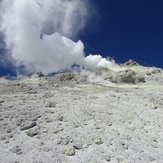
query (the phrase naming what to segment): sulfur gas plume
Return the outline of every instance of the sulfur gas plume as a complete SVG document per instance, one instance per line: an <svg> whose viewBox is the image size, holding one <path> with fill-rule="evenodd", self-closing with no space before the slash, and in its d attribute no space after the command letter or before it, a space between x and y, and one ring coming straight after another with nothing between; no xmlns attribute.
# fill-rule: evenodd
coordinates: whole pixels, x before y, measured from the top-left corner
<svg viewBox="0 0 163 163"><path fill-rule="evenodd" d="M6 54L4 55L3 62L7 63L11 62L17 73L29 74L37 71L41 71L46 75L50 73L59 71L71 68L75 64L85 68L86 69L94 69L98 67L104 67L111 68L113 64L112 62L104 58L99 55L90 55L86 57L85 56L83 43L80 40L76 42L72 41L75 38L83 31L91 17L90 12L94 9L92 8L89 0L45 0L47 1L39 0L2 0L0 3L0 26L1 38L5 42L5 46L3 48L7 50Z"/></svg>

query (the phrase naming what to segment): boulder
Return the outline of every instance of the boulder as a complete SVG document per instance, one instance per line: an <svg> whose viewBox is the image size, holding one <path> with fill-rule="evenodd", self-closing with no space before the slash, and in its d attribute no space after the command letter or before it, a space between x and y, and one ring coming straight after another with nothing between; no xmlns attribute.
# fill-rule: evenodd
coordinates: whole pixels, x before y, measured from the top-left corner
<svg viewBox="0 0 163 163"><path fill-rule="evenodd" d="M136 74L133 70L129 69L126 69L128 70L118 72L116 76L113 77L112 82L117 83L129 83L133 84L135 80Z"/></svg>
<svg viewBox="0 0 163 163"><path fill-rule="evenodd" d="M57 74L56 73L55 78L58 82L63 81L64 82L65 81L69 81L73 80L73 79L75 75L72 73L63 73L61 74Z"/></svg>
<svg viewBox="0 0 163 163"><path fill-rule="evenodd" d="M33 78L39 78L44 76L42 72L37 72L33 74L32 77Z"/></svg>
<svg viewBox="0 0 163 163"><path fill-rule="evenodd" d="M3 103L4 101L4 100L0 98L0 103Z"/></svg>
<svg viewBox="0 0 163 163"><path fill-rule="evenodd" d="M126 69L128 70L118 72L112 79L112 82L117 83L122 83L133 84L143 82L145 82L145 78L136 74L133 70L129 69Z"/></svg>
<svg viewBox="0 0 163 163"><path fill-rule="evenodd" d="M123 66L133 67L131 66L140 66L140 64L133 60L130 60L123 64Z"/></svg>
<svg viewBox="0 0 163 163"><path fill-rule="evenodd" d="M158 68L154 68L152 71L152 74L157 74L161 73L162 70Z"/></svg>
<svg viewBox="0 0 163 163"><path fill-rule="evenodd" d="M136 75L134 83L142 83L146 82L144 77L139 75Z"/></svg>

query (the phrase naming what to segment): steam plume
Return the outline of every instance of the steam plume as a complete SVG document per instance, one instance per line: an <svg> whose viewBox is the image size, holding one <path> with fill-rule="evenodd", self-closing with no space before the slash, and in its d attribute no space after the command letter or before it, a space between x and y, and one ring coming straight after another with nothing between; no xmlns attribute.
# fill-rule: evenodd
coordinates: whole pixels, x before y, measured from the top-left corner
<svg viewBox="0 0 163 163"><path fill-rule="evenodd" d="M23 0L4 0L0 2L1 7L0 12L1 23L0 30L3 34L3 38L6 45L4 48L8 49L8 54L5 55L7 63L9 56L12 60L12 63L17 71L27 74L32 73L37 71L41 71L45 74L47 74L58 71L71 68L72 64L77 64L84 67L88 69L92 69L96 68L100 66L111 67L111 62L103 58L99 55L90 55L86 57L84 55L84 46L81 41L73 42L72 39L77 37L80 32L85 28L88 19L90 18L88 13L90 8L89 0ZM20 71L20 67L24 67Z"/></svg>

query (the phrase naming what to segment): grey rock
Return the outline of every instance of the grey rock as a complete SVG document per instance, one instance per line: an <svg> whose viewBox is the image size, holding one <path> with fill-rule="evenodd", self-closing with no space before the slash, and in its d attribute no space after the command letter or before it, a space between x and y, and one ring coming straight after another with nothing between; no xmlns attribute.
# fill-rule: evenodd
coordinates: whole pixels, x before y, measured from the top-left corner
<svg viewBox="0 0 163 163"><path fill-rule="evenodd" d="M45 119L46 123L51 123L52 121L52 119L51 118L47 118Z"/></svg>
<svg viewBox="0 0 163 163"><path fill-rule="evenodd" d="M99 126L95 126L95 129L100 129L100 127Z"/></svg>
<svg viewBox="0 0 163 163"><path fill-rule="evenodd" d="M153 69L151 73L154 74L156 74L161 73L161 69L157 68Z"/></svg>
<svg viewBox="0 0 163 163"><path fill-rule="evenodd" d="M16 155L21 155L22 153L21 148L18 146L16 146L11 149L12 152L18 154Z"/></svg>
<svg viewBox="0 0 163 163"><path fill-rule="evenodd" d="M9 134L8 136L9 138L13 138L13 134Z"/></svg>
<svg viewBox="0 0 163 163"><path fill-rule="evenodd" d="M64 153L66 154L64 155L71 156L75 155L75 151L74 147L69 147L71 148L66 149Z"/></svg>
<svg viewBox="0 0 163 163"><path fill-rule="evenodd" d="M19 151L15 154L20 155L22 154L22 151Z"/></svg>
<svg viewBox="0 0 163 163"><path fill-rule="evenodd" d="M56 144L61 144L62 140L63 139L57 139L55 140Z"/></svg>
<svg viewBox="0 0 163 163"><path fill-rule="evenodd" d="M18 118L16 122L16 125L19 126L21 125L24 120L25 119L19 118Z"/></svg>
<svg viewBox="0 0 163 163"><path fill-rule="evenodd" d="M134 82L137 83L144 83L145 82L145 78L142 76L136 75L135 80Z"/></svg>
<svg viewBox="0 0 163 163"><path fill-rule="evenodd" d="M63 121L63 116L61 116L59 117L58 118L59 121Z"/></svg>
<svg viewBox="0 0 163 163"><path fill-rule="evenodd" d="M5 140L6 139L5 136L1 136L0 139L1 140Z"/></svg>
<svg viewBox="0 0 163 163"><path fill-rule="evenodd" d="M140 64L135 61L130 59L130 60L123 64L121 65L126 66L130 66L128 67L135 66L140 66Z"/></svg>
<svg viewBox="0 0 163 163"><path fill-rule="evenodd" d="M83 145L81 144L75 144L72 146L76 149L82 149L83 147Z"/></svg>
<svg viewBox="0 0 163 163"><path fill-rule="evenodd" d="M89 143L84 143L83 148L87 148L92 144Z"/></svg>
<svg viewBox="0 0 163 163"><path fill-rule="evenodd" d="M109 162L110 160L111 162L111 156L105 156L104 159Z"/></svg>
<svg viewBox="0 0 163 163"><path fill-rule="evenodd" d="M152 74L148 71L147 70L146 75L150 76Z"/></svg>
<svg viewBox="0 0 163 163"><path fill-rule="evenodd" d="M56 106L54 102L50 102L46 104L45 107L53 107L54 108Z"/></svg>
<svg viewBox="0 0 163 163"><path fill-rule="evenodd" d="M33 74L32 77L35 78L39 78L44 76L42 72L37 72Z"/></svg>
<svg viewBox="0 0 163 163"><path fill-rule="evenodd" d="M135 82L135 78L136 74L133 70L129 69L126 69L128 70L118 72L118 74L113 78L112 82L117 83L127 83L130 84L128 83L133 84Z"/></svg>
<svg viewBox="0 0 163 163"><path fill-rule="evenodd" d="M0 98L0 103L3 103L4 101L4 100Z"/></svg>
<svg viewBox="0 0 163 163"><path fill-rule="evenodd" d="M85 75L78 75L74 77L74 78L77 84L78 83L83 83L87 81L87 76Z"/></svg>
<svg viewBox="0 0 163 163"><path fill-rule="evenodd" d="M155 158L151 156L149 156L149 160L151 161L155 161Z"/></svg>
<svg viewBox="0 0 163 163"><path fill-rule="evenodd" d="M54 79L58 82L67 82L71 81L73 83L77 83L75 84L79 83L83 83L87 82L87 75L82 74L78 73L65 73L61 74L58 74L54 76Z"/></svg>
<svg viewBox="0 0 163 163"><path fill-rule="evenodd" d="M152 109L157 109L158 108L157 105L152 105L152 107L151 105Z"/></svg>
<svg viewBox="0 0 163 163"><path fill-rule="evenodd" d="M45 147L44 146L43 151L48 152L50 151L50 148L49 147Z"/></svg>
<svg viewBox="0 0 163 163"><path fill-rule="evenodd" d="M35 117L31 118L32 121L37 121L41 116L42 115L38 115Z"/></svg>
<svg viewBox="0 0 163 163"><path fill-rule="evenodd" d="M57 130L58 132L63 131L63 127L58 127Z"/></svg>
<svg viewBox="0 0 163 163"><path fill-rule="evenodd" d="M31 124L24 126L19 130L26 130L36 126L36 122L32 122Z"/></svg>
<svg viewBox="0 0 163 163"><path fill-rule="evenodd" d="M9 142L9 140L6 140L5 143L8 144Z"/></svg>
<svg viewBox="0 0 163 163"><path fill-rule="evenodd" d="M33 137L37 135L38 133L39 132L35 129L36 130L29 130L27 133L28 136Z"/></svg>
<svg viewBox="0 0 163 163"><path fill-rule="evenodd" d="M59 87L59 84L54 84L54 87Z"/></svg>
<svg viewBox="0 0 163 163"><path fill-rule="evenodd" d="M121 83L132 84L139 83L143 83L145 82L145 78L144 77L137 74L132 70L130 69L126 69L128 70L118 72L112 79L111 81L115 83Z"/></svg>
<svg viewBox="0 0 163 163"><path fill-rule="evenodd" d="M6 133L11 133L11 129L7 129Z"/></svg>
<svg viewBox="0 0 163 163"><path fill-rule="evenodd" d="M71 81L74 77L75 75L72 73L62 73L64 74L59 74L55 75L55 79L58 81Z"/></svg>
<svg viewBox="0 0 163 163"><path fill-rule="evenodd" d="M108 126L112 126L113 124L109 122L110 123L107 123Z"/></svg>
<svg viewBox="0 0 163 163"><path fill-rule="evenodd" d="M96 139L94 140L95 144L99 145L103 143L101 140L102 139Z"/></svg>
<svg viewBox="0 0 163 163"><path fill-rule="evenodd" d="M70 141L66 139L62 139L61 144L63 145L67 145L69 142Z"/></svg>

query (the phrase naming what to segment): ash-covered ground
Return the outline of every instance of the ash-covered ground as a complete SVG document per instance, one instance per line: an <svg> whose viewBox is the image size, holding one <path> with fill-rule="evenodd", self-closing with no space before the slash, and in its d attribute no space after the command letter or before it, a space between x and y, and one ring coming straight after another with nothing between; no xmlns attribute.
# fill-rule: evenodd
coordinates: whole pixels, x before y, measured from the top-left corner
<svg viewBox="0 0 163 163"><path fill-rule="evenodd" d="M30 77L26 77L20 80L9 81L3 78L0 79L0 162L7 163L77 163L105 163L109 162L114 163L135 163L140 162L147 163L152 162L157 163L161 163L163 159L162 150L163 152L163 69L152 67L144 67L131 60L126 63L119 65L112 70L102 68L95 71L85 71L64 73L49 77L45 76L40 72L35 74Z"/></svg>

